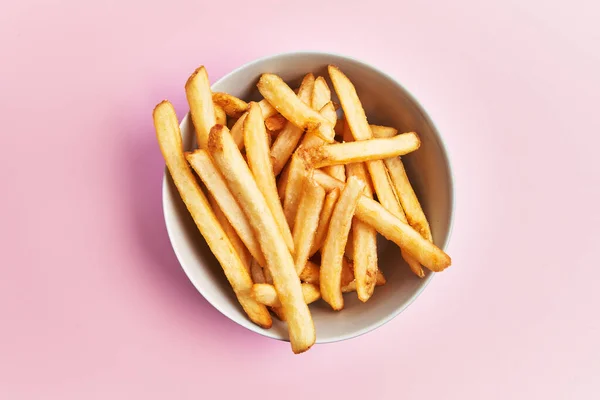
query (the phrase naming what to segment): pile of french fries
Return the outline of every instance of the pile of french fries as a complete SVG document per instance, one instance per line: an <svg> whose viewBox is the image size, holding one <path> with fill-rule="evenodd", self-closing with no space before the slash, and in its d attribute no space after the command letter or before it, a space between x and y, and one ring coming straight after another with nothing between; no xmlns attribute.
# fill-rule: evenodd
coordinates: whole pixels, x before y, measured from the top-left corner
<svg viewBox="0 0 600 400"><path fill-rule="evenodd" d="M419 277L424 277L423 267L435 272L442 271L452 263L450 257L434 244L428 221L412 188L400 157L417 150L421 144L416 132L400 133L394 128L369 124L354 85L336 66L329 65L328 73L344 115L339 120L331 90L325 78L308 73L295 91L276 75L265 72L256 85L263 98L260 102L247 102L228 93L212 93L206 68L200 67L188 79L185 88L198 146L194 151L184 153L178 119L169 101L158 103L153 113L158 142L174 184L203 237L219 262L241 306L252 321L263 328L271 328L271 313L287 323L292 350L297 354L308 350L317 338L308 304L323 299L334 311L344 308L343 293L354 292L363 303L371 298L376 286L386 284L385 278L378 268L377 233L397 244L410 269Z"/></svg>

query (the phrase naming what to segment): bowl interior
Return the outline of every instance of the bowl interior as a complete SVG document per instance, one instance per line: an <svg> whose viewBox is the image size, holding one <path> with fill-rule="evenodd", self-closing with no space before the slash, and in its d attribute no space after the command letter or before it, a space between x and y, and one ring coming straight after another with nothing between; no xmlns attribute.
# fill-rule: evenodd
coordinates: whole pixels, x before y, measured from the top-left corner
<svg viewBox="0 0 600 400"><path fill-rule="evenodd" d="M414 131L420 135L422 145L418 151L403 157L409 177L428 218L436 245L444 249L448 238L452 214L452 184L448 161L440 138L435 128L425 113L408 92L390 77L362 63L345 57L315 53L291 53L259 60L234 71L213 85L213 91L227 92L246 100L257 100L261 98L255 87L261 73L270 72L278 74L294 88L306 73L311 72L326 77L334 96L334 91L326 70L327 64L336 64L354 82L370 123L394 126L401 132ZM433 276L429 271L422 280L412 274L400 255L398 247L380 237L379 265L387 279L387 284L376 288L374 295L367 303L361 303L354 293L344 294L345 309L335 313L322 300L310 305L317 332L317 343L324 343L353 337L369 331L390 320L410 304L424 288ZM286 325L274 318L272 329L266 330L251 323L241 309L219 265L192 221L167 171L163 187L163 204L167 229L175 252L181 265L195 286L208 301L229 318L249 329L272 338L288 340ZM181 123L184 146L190 150L194 145L194 129L188 114Z"/></svg>

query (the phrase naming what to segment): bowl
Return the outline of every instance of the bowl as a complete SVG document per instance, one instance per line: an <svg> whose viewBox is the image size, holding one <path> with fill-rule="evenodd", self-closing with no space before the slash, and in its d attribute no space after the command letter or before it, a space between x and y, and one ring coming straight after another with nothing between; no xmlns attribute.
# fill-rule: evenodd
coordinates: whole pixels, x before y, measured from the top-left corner
<svg viewBox="0 0 600 400"><path fill-rule="evenodd" d="M403 157L408 175L431 226L435 244L443 250L447 244L452 221L453 197L450 164L441 138L432 121L416 99L393 78L369 65L348 57L325 53L303 52L281 54L260 59L249 63L228 74L212 85L214 92L226 92L246 100L257 100L261 98L255 86L261 74L267 72L278 74L292 87L296 87L307 72L326 77L334 96L334 91L327 73L327 64L336 64L354 83L370 123L392 126L401 132L416 131L422 140L420 150ZM387 284L376 288L373 297L366 303L360 302L355 293L344 294L345 309L337 313L321 300L310 305L317 335L317 343L326 343L352 338L378 328L398 315L416 299L434 276L429 270L422 279L413 275L401 256L397 246L380 236L379 241L379 265L387 280ZM218 263L207 246L181 200L167 170L163 184L163 211L170 241L181 266L193 284L206 300L227 317L252 331L274 339L289 340L285 323L274 318L272 328L264 329L252 323L242 310ZM189 113L180 122L185 150L193 149L195 138L194 130Z"/></svg>

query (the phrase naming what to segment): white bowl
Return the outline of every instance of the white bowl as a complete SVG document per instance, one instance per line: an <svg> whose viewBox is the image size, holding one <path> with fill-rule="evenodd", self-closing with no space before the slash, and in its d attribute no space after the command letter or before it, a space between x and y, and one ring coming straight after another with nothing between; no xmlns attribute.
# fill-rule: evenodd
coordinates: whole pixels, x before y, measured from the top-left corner
<svg viewBox="0 0 600 400"><path fill-rule="evenodd" d="M370 122L395 127L401 132L416 131L422 140L420 150L403 157L409 177L428 218L436 245L444 250L448 239L452 220L453 200L451 171L448 158L440 136L430 118L410 93L391 77L369 65L350 58L332 54L307 52L282 54L260 59L243 66L222 78L211 87L216 92L227 92L246 100L260 100L256 85L261 74L267 72L276 73L293 87L300 82L304 74L311 72L326 77L333 92L326 69L328 64L335 64L348 76L355 85ZM434 275L429 271L422 280L412 274L400 255L398 247L380 237L379 265L387 279L387 284L376 289L372 298L366 303L361 303L354 292L343 295L345 307L341 312L332 311L324 302L319 301L310 305L317 333L317 343L328 343L358 336L381 326L399 314L422 292ZM271 338L289 340L285 324L274 318L272 329L263 329L250 322L239 305L218 263L210 251L188 213L167 171L163 184L163 207L167 230L175 253L183 269L199 292L216 308L227 317L250 330ZM190 150L194 144L194 129L188 113L182 121L181 128L185 148Z"/></svg>

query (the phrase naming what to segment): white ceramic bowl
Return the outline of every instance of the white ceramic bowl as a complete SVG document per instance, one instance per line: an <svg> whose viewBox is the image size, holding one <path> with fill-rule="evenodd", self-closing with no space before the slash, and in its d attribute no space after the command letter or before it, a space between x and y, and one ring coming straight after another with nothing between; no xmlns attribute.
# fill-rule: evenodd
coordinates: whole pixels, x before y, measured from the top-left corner
<svg viewBox="0 0 600 400"><path fill-rule="evenodd" d="M445 249L451 227L453 204L452 182L449 161L440 136L430 118L410 93L391 77L369 65L350 58L332 54L308 52L282 54L260 59L245 65L225 76L212 86L213 91L227 92L246 100L261 99L255 85L262 73L269 72L278 74L293 87L299 84L304 74L311 72L326 77L333 92L326 69L328 64L338 65L355 85L370 122L395 127L401 132L414 131L420 135L422 145L418 151L403 157L409 176L430 223L435 244ZM397 246L380 237L379 265L387 279L387 285L376 288L374 295L367 303L361 303L354 293L344 294L345 308L340 312L333 312L322 300L310 305L317 334L317 343L326 343L355 337L379 327L399 314L421 293L433 276L429 271L422 280L413 275L401 257ZM286 325L274 318L272 329L263 329L250 322L239 305L220 267L195 226L166 171L163 186L163 207L167 230L176 255L183 269L197 289L211 304L227 317L250 330L275 339L288 340ZM194 144L194 129L188 113L180 124L185 146L189 150Z"/></svg>

